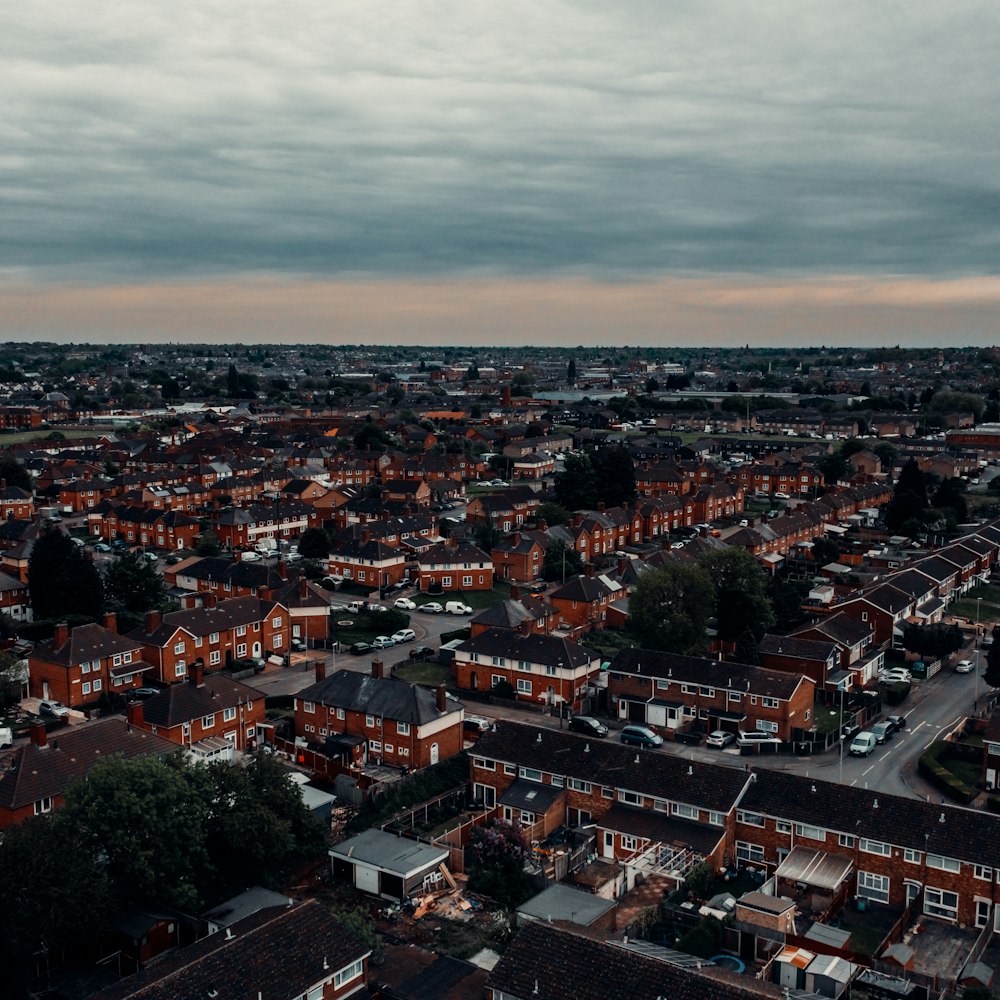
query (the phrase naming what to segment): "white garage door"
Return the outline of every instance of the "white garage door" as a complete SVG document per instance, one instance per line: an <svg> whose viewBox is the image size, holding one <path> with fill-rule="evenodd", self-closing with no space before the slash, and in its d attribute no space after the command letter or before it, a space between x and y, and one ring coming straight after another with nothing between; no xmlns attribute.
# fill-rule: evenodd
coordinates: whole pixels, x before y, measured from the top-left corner
<svg viewBox="0 0 1000 1000"><path fill-rule="evenodd" d="M359 890L378 895L379 891L379 875L378 870L365 866L355 865L355 880L356 886Z"/></svg>

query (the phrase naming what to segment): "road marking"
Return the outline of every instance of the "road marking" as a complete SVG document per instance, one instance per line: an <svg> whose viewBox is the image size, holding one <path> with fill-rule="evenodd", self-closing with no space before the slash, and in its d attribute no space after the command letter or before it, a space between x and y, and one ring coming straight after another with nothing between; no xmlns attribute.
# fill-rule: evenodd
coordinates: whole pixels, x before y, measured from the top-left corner
<svg viewBox="0 0 1000 1000"><path fill-rule="evenodd" d="M876 765L877 764L871 764L862 774L862 776L867 776L868 773L873 770Z"/></svg>

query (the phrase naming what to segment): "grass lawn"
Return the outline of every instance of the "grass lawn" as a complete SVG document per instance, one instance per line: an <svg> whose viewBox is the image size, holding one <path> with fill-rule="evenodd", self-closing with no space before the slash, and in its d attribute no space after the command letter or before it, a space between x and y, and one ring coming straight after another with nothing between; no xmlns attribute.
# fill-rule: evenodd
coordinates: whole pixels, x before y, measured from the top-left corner
<svg viewBox="0 0 1000 1000"><path fill-rule="evenodd" d="M356 622L352 627L341 627L332 622L329 629L329 637L347 646L359 641L371 642L376 636L390 633L380 629L368 627L367 623L363 626Z"/></svg>
<svg viewBox="0 0 1000 1000"><path fill-rule="evenodd" d="M981 598L981 603L979 609L980 622L989 623L1000 619L1000 587L993 585L981 585L972 589L961 599L952 604L950 610L952 614L967 618L972 622L976 622L977 606L977 598Z"/></svg>
<svg viewBox="0 0 1000 1000"><path fill-rule="evenodd" d="M971 788L975 789L982 776L982 768L979 761L963 759L956 756L947 755L940 760L942 766Z"/></svg>
<svg viewBox="0 0 1000 1000"><path fill-rule="evenodd" d="M621 630L608 628L601 630L596 630L582 637L581 644L594 651L604 659L609 659L622 650L639 644L635 637L629 633Z"/></svg>
<svg viewBox="0 0 1000 1000"><path fill-rule="evenodd" d="M66 425L61 425L57 428L51 428L18 432L0 435L0 446L46 439L56 430L63 435L65 439L86 438L95 438L115 428L109 427L100 427L88 426L84 428Z"/></svg>
<svg viewBox="0 0 1000 1000"><path fill-rule="evenodd" d="M396 671L396 677L409 682L429 686L447 685L452 679L450 668L446 665L422 661L417 661L413 663L398 667Z"/></svg>
<svg viewBox="0 0 1000 1000"><path fill-rule="evenodd" d="M814 708L814 719L817 730L823 734L834 732L853 717L853 713L844 713L843 717L839 706L832 708L828 706L816 704Z"/></svg>
<svg viewBox="0 0 1000 1000"><path fill-rule="evenodd" d="M449 601L461 601L476 610L494 606L502 603L509 598L509 588L504 587L486 591L465 591L455 592L451 591L439 594L425 593L414 595L413 599L419 605L435 601L443 606Z"/></svg>

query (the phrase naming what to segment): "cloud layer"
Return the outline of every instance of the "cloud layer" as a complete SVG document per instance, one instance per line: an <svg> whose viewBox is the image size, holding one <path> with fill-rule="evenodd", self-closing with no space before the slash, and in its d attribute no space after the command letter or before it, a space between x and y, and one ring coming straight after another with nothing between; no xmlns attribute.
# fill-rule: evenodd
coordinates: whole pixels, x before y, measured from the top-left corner
<svg viewBox="0 0 1000 1000"><path fill-rule="evenodd" d="M136 284L273 275L329 281L579 278L614 284L676 276L995 275L1000 257L996 41L1000 10L991 3L729 2L411 2L384 4L202 0L84 4L26 0L0 13L0 266L8 287L37 283Z"/></svg>

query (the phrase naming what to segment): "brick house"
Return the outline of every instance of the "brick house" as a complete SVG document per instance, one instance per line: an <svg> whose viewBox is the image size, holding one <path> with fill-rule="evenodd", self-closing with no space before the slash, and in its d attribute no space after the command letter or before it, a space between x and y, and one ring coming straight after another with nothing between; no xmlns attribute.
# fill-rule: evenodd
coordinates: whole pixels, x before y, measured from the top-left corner
<svg viewBox="0 0 1000 1000"><path fill-rule="evenodd" d="M0 478L0 520L5 521L10 518L29 520L34 516L34 503L31 491L17 486L7 484L6 480Z"/></svg>
<svg viewBox="0 0 1000 1000"><path fill-rule="evenodd" d="M513 687L518 700L556 707L566 705L574 712L582 711L589 688L600 674L601 659L598 654L566 638L534 633L527 634L502 628L491 628L462 643L455 651L453 666L457 687L466 690L489 690L502 681Z"/></svg>
<svg viewBox="0 0 1000 1000"><path fill-rule="evenodd" d="M815 684L809 677L749 665L634 648L621 651L612 659L608 677L608 697L621 721L646 724L669 734L696 724L706 731L722 730L732 732L741 730L766 732L786 742L792 740L794 729L810 729L813 724Z"/></svg>
<svg viewBox="0 0 1000 1000"><path fill-rule="evenodd" d="M556 627L558 619L557 611L544 600L521 594L515 586L510 599L483 609L475 614L469 621L472 639L491 628L500 628L525 634L534 633L546 634Z"/></svg>
<svg viewBox="0 0 1000 1000"><path fill-rule="evenodd" d="M512 536L503 539L492 548L490 555L499 578L516 582L530 582L538 579L543 568L545 552L540 543L534 538L516 531Z"/></svg>
<svg viewBox="0 0 1000 1000"><path fill-rule="evenodd" d="M426 548L416 556L419 572L419 591L428 592L491 591L494 583L494 565L489 555L471 543L452 538Z"/></svg>
<svg viewBox="0 0 1000 1000"><path fill-rule="evenodd" d="M408 558L405 552L397 546L372 538L371 532L365 529L356 537L348 537L337 541L331 549L328 559L329 571L374 589L391 585L402 581L405 575Z"/></svg>
<svg viewBox="0 0 1000 1000"><path fill-rule="evenodd" d="M213 515L212 526L223 546L232 549L245 549L266 538L290 540L296 538L308 527L321 527L321 519L319 511L309 504L298 501L282 500L278 503L261 503L242 508L229 507Z"/></svg>
<svg viewBox="0 0 1000 1000"><path fill-rule="evenodd" d="M375 659L370 675L344 669L326 677L325 664L316 663L316 682L299 692L294 701L296 735L320 744L328 737L345 734L361 737L367 742L367 760L413 769L429 766L461 752L463 744L464 707L440 686L434 693L421 686L385 676L382 661Z"/></svg>
<svg viewBox="0 0 1000 1000"><path fill-rule="evenodd" d="M216 603L205 594L203 607L162 614L151 611L145 625L131 632L128 637L142 644L144 660L154 665L156 679L167 684L183 680L187 675L189 664L200 659L209 671L216 670L237 659L261 659L273 654L285 655L290 647L290 627L288 610L276 601L250 597L230 599Z"/></svg>
<svg viewBox="0 0 1000 1000"><path fill-rule="evenodd" d="M281 906L267 907L228 926L226 933L216 932L186 947L174 950L169 957L143 968L141 973L94 993L90 1000L124 1000L149 997L265 997L271 1000L341 1000L354 995L367 997L368 965L371 950L355 938L326 908L314 900L295 902L286 899Z"/></svg>
<svg viewBox="0 0 1000 1000"><path fill-rule="evenodd" d="M559 613L560 621L568 626L586 631L603 628L606 623L608 606L625 594L621 585L607 575L588 573L574 577L548 594L547 599Z"/></svg>
<svg viewBox="0 0 1000 1000"><path fill-rule="evenodd" d="M5 572L0 571L0 612L6 614L15 621L31 621L33 616L28 585L20 579Z"/></svg>
<svg viewBox="0 0 1000 1000"><path fill-rule="evenodd" d="M555 459L553 455L543 452L533 451L514 459L512 469L513 479L518 480L540 480L555 473Z"/></svg>
<svg viewBox="0 0 1000 1000"><path fill-rule="evenodd" d="M841 654L836 644L831 641L823 641L792 636L765 634L757 645L760 667L809 677L817 687L838 690L843 686L850 687L850 674L840 667Z"/></svg>
<svg viewBox="0 0 1000 1000"><path fill-rule="evenodd" d="M106 614L103 625L91 624L78 626L71 631L66 623L57 623L53 639L35 644L28 657L29 690L32 697L58 700L69 706L83 705L113 693L124 694L131 688L141 686L144 673L153 671L152 665L142 659L143 645L133 639L118 634L115 614Z"/></svg>
<svg viewBox="0 0 1000 1000"><path fill-rule="evenodd" d="M184 512L140 507L121 506L108 511L102 518L91 521L91 531L108 541L122 539L130 545L139 545L166 550L174 550L194 547L201 530L198 521Z"/></svg>
<svg viewBox="0 0 1000 1000"><path fill-rule="evenodd" d="M259 691L221 674L205 676L202 664L196 661L190 665L187 682L169 686L153 697L141 702L131 702L128 707L129 722L187 749L202 759L217 758L229 759L233 750L242 752L255 748L257 727L265 719L265 700Z"/></svg>
<svg viewBox="0 0 1000 1000"><path fill-rule="evenodd" d="M14 749L5 759L5 767L0 774L0 828L11 826L30 816L45 814L62 805L67 787L75 779L84 775L96 764L116 754L125 757L148 755L165 756L178 750L174 744L128 724L124 718L113 716L63 729L50 738L42 722L31 723L29 742Z"/></svg>

